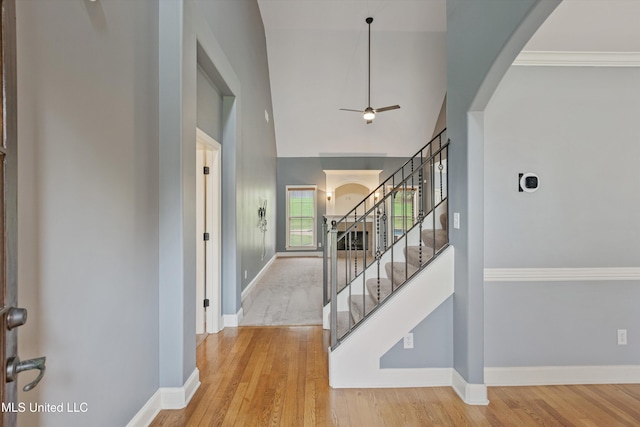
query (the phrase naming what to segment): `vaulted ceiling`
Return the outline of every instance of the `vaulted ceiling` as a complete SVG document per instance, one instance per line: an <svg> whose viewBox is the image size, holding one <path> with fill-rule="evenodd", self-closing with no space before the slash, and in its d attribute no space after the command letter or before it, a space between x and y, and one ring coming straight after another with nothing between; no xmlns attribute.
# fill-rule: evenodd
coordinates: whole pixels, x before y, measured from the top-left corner
<svg viewBox="0 0 640 427"><path fill-rule="evenodd" d="M339 156L408 156L419 148L431 137L446 92L446 0L258 0L265 27L278 155L282 157ZM564 0L524 49L531 51L559 51L640 52L640 0ZM363 109L367 106L367 26L364 19L373 16L371 50L371 105L377 107L399 104L401 109L378 114L374 122L367 126L359 113L339 111L340 108Z"/></svg>
<svg viewBox="0 0 640 427"><path fill-rule="evenodd" d="M369 0L258 0L265 25L278 155L282 157L304 157L324 155L407 156L419 149L431 136L446 92L446 4L445 0ZM367 106L367 26L365 19L373 16L371 39L371 103L373 108L399 104L402 109L379 113L372 124L367 125L359 113L339 111L340 108L363 109Z"/></svg>

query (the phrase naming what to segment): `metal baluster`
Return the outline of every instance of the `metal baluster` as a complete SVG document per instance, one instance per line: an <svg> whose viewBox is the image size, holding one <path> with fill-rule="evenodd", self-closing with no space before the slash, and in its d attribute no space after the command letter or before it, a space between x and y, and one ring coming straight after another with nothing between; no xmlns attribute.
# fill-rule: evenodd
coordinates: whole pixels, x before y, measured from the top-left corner
<svg viewBox="0 0 640 427"><path fill-rule="evenodd" d="M422 234L424 214L423 203L424 183L423 174L423 170L424 166L422 163L419 170L419 180L420 184L418 188L419 210L419 214L418 218L419 222L419 266L422 267L423 249Z"/></svg>
<svg viewBox="0 0 640 427"><path fill-rule="evenodd" d="M327 237L328 229L327 218L323 216L322 234L323 256L323 306L326 306L329 300L328 279L327 269L328 265L328 260Z"/></svg>
<svg viewBox="0 0 640 427"><path fill-rule="evenodd" d="M405 254L408 254L408 244L407 221L407 181L403 179L402 205L402 209L403 233L405 245ZM405 266L405 282L408 278L408 258L406 255L404 260Z"/></svg>
<svg viewBox="0 0 640 427"><path fill-rule="evenodd" d="M444 199L443 198L443 182L442 177L443 179L442 172L444 167L442 163L442 151L440 151L439 156L439 164L438 169L439 167L440 183L440 201L441 203Z"/></svg>
<svg viewBox="0 0 640 427"><path fill-rule="evenodd" d="M449 228L450 230L449 221L449 211L448 198L449 180L449 176L448 169L446 175L447 185L446 183L447 203L446 207L447 209L447 219L446 234L446 238L447 244L449 241ZM448 145L445 149L446 153L447 163L448 161Z"/></svg>
<svg viewBox="0 0 640 427"><path fill-rule="evenodd" d="M435 192L434 182L435 180L435 166L434 162L435 160L435 156L430 160L431 166L430 168L431 172L431 185L430 185L432 205L431 214L432 214L433 238L433 256L435 256L436 250L436 218L435 220L436 215Z"/></svg>
<svg viewBox="0 0 640 427"><path fill-rule="evenodd" d="M351 254L353 241L352 234L352 230L347 232L348 252L348 262L346 263L346 267L348 271L348 279L346 280L345 287L348 287L348 312L349 316L348 317L349 321L348 326L348 332L352 329L353 325L353 321L351 313L352 310L350 302L351 302L351 285L352 281L351 272Z"/></svg>
<svg viewBox="0 0 640 427"><path fill-rule="evenodd" d="M354 275L353 279L357 278L358 265L357 267L358 258L358 254L357 247L354 246L353 249L355 254L354 261ZM357 212L357 205L354 211L354 227L352 232L356 235L357 235L358 225L357 215L356 210Z"/></svg>
<svg viewBox="0 0 640 427"><path fill-rule="evenodd" d="M365 298L366 296L365 292L366 278L367 260L366 256L367 242L368 238L367 237L366 217L367 217L365 208L365 214L362 220L363 227L362 236L363 263L362 278L362 283L363 305L363 319L366 315L366 302Z"/></svg>
<svg viewBox="0 0 640 427"><path fill-rule="evenodd" d="M380 260L381 256L380 237L380 217L381 213L380 208L380 202L378 202L377 209L376 225L377 245L376 251L377 269L377 302L380 303Z"/></svg>
<svg viewBox="0 0 640 427"><path fill-rule="evenodd" d="M382 197L383 205L383 218L382 216L383 224L383 250L386 251L388 246L387 235L388 231L387 212L387 203L386 190L386 186L383 186L383 199Z"/></svg>
<svg viewBox="0 0 640 427"><path fill-rule="evenodd" d="M330 325L330 330L331 348L334 349L337 344L337 270L337 228L336 221L334 220L331 227L331 253L332 257L331 268L331 278L330 282L331 290L331 301L330 314L331 318Z"/></svg>
<svg viewBox="0 0 640 427"><path fill-rule="evenodd" d="M391 249L391 278L391 293L393 293L395 284L394 279L394 256L395 234L395 200L397 193L395 186L395 173L392 177L392 188L390 196L390 207L391 225L390 229L392 234L390 243Z"/></svg>

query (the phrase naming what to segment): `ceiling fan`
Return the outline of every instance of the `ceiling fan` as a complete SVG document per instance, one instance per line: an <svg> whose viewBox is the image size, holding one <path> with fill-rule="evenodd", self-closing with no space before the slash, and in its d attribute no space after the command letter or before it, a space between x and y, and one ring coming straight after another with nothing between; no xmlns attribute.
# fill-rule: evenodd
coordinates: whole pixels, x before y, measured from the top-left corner
<svg viewBox="0 0 640 427"><path fill-rule="evenodd" d="M376 113L392 110L398 109L401 107L398 105L388 106L380 108L372 108L370 100L371 96L371 24L373 21L373 17L369 17L365 20L369 27L368 30L368 102L367 107L363 110L347 109L341 108L340 111L349 111L363 113L363 117L367 124L371 124L375 117Z"/></svg>

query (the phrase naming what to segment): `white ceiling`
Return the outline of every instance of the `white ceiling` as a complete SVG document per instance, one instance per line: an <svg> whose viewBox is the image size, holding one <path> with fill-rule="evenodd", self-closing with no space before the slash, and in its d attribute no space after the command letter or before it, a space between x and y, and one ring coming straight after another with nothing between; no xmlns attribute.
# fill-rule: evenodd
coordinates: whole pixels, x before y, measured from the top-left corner
<svg viewBox="0 0 640 427"><path fill-rule="evenodd" d="M446 0L258 0L265 27L272 94L278 157L294 157L352 155L375 156L407 156L422 146L431 136L446 91ZM640 52L640 0L564 0L527 44L524 51ZM372 108L400 104L402 109L378 114L373 124L366 125L360 114L340 111L339 108L365 109L366 105L367 25L364 21L367 16L375 17L372 26Z"/></svg>
<svg viewBox="0 0 640 427"><path fill-rule="evenodd" d="M371 0L258 0L264 23L266 34L278 157L343 156L359 155L406 156L417 150L431 138L446 90L446 0ZM399 104L401 109L378 114L374 122L367 126L359 113L339 111L340 108L363 109L367 106L367 25L364 19L372 15L371 102L373 108Z"/></svg>

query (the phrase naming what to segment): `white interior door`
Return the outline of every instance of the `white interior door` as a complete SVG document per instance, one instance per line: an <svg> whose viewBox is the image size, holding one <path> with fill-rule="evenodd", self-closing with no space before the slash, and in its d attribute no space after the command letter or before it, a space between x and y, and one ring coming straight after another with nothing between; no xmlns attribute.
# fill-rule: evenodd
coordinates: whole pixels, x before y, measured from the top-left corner
<svg viewBox="0 0 640 427"><path fill-rule="evenodd" d="M220 161L221 153L221 144L197 128L196 200L197 246L196 333L216 333L222 329L221 306L221 167Z"/></svg>

